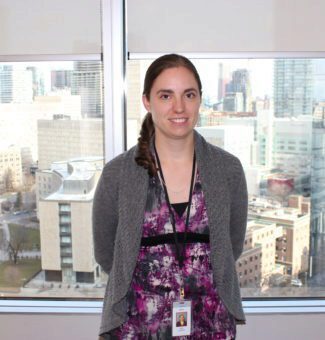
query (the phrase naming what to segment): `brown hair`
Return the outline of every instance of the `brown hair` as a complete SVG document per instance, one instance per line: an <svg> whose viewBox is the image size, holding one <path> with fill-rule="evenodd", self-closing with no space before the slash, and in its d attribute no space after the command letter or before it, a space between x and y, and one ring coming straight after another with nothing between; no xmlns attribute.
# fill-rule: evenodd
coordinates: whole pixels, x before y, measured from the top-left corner
<svg viewBox="0 0 325 340"><path fill-rule="evenodd" d="M190 60L183 56L175 54L167 54L169 55L164 55L155 60L149 67L145 76L144 83L143 96L144 94L149 101L150 97L150 92L154 82L159 75L166 69L178 67L184 67L192 73L196 80L199 90L201 96L202 94L202 84L198 72L193 64ZM157 172L153 156L150 151L150 142L155 132L154 124L152 119L152 115L149 111L143 120L140 132L140 136L138 139L138 150L135 159L137 164L147 169L150 176L155 176Z"/></svg>

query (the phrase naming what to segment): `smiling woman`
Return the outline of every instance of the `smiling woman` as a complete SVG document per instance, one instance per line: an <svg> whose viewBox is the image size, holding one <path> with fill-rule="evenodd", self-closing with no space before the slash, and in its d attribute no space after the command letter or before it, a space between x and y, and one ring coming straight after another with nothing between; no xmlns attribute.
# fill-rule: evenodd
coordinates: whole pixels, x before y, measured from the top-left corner
<svg viewBox="0 0 325 340"><path fill-rule="evenodd" d="M147 338L154 337L165 339L178 335L188 336L192 339L236 339L236 319L243 322L245 318L242 308L239 288L235 268L235 261L241 254L245 234L247 211L247 196L246 183L241 164L236 157L208 143L194 130L201 101L202 86L199 76L191 61L180 55L171 54L163 56L154 61L147 71L144 83L143 103L148 112L143 122L138 145L106 164L97 188L94 201L93 222L96 260L110 276L106 292L100 333L104 339ZM182 328L181 334L172 327L172 318L179 313L184 312L184 307L191 325Z"/></svg>
<svg viewBox="0 0 325 340"><path fill-rule="evenodd" d="M189 138L198 119L198 113L201 101L200 91L193 73L183 66L165 69L155 81L149 94L143 94L143 102L146 109L151 112L153 121L156 128L156 142L162 138L184 138L185 136Z"/></svg>

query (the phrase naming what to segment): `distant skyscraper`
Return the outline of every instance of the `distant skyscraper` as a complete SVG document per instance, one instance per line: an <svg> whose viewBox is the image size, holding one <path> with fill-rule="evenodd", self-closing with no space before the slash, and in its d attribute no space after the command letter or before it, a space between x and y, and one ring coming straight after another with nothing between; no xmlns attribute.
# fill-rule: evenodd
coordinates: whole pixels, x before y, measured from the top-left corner
<svg viewBox="0 0 325 340"><path fill-rule="evenodd" d="M58 89L62 89L71 88L71 71L69 70L53 70L51 73L51 89L53 90Z"/></svg>
<svg viewBox="0 0 325 340"><path fill-rule="evenodd" d="M289 117L303 115L312 115L313 95L313 64L312 60L298 59L279 59L275 60L274 77L274 111L276 117Z"/></svg>
<svg viewBox="0 0 325 340"><path fill-rule="evenodd" d="M312 118L309 116L300 116L296 118L275 118L273 122L273 167L294 178L294 186L295 192L304 195L309 195L311 191L311 173L312 151L312 136L313 132L312 125Z"/></svg>
<svg viewBox="0 0 325 340"><path fill-rule="evenodd" d="M325 121L322 119L314 119L313 123L312 136L312 157L311 180L312 192L311 196L312 204L312 231L316 234L325 234L325 165Z"/></svg>
<svg viewBox="0 0 325 340"><path fill-rule="evenodd" d="M0 102L3 103L10 103L12 100L12 71L13 67L9 65L2 65L4 66L0 66Z"/></svg>
<svg viewBox="0 0 325 340"><path fill-rule="evenodd" d="M32 74L32 84L33 98L35 98L37 96L44 96L45 94L44 78L42 73L39 68L32 66L31 67L27 67L27 70L31 72Z"/></svg>
<svg viewBox="0 0 325 340"><path fill-rule="evenodd" d="M229 74L223 63L219 63L218 85L218 101L220 102L224 97L226 93L226 86L229 82L230 81L229 76Z"/></svg>
<svg viewBox="0 0 325 340"><path fill-rule="evenodd" d="M0 68L0 103L31 103L33 98L33 92L32 85L33 83L31 70L27 69L23 65L18 65L14 67L10 65L5 65Z"/></svg>
<svg viewBox="0 0 325 340"><path fill-rule="evenodd" d="M243 111L247 112L252 110L251 99L251 87L249 73L247 69L237 69L239 70L235 70L232 74L232 80L227 86L227 93L242 93L243 97Z"/></svg>
<svg viewBox="0 0 325 340"><path fill-rule="evenodd" d="M88 62L80 61L74 63L74 69L72 72L71 87L71 91L72 95L81 95L81 111L83 117L93 118L97 118L102 117L103 113L103 95L102 86L103 82L102 79L101 62L94 61Z"/></svg>
<svg viewBox="0 0 325 340"><path fill-rule="evenodd" d="M223 111L228 112L241 112L245 111L244 107L244 103L243 94L240 92L228 92L224 98L223 101Z"/></svg>

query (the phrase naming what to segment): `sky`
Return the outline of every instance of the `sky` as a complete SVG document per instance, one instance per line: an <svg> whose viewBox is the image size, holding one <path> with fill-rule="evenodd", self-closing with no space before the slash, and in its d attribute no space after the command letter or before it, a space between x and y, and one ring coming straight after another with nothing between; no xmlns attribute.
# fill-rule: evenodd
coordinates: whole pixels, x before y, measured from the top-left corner
<svg viewBox="0 0 325 340"><path fill-rule="evenodd" d="M217 101L218 85L218 67L219 63L223 63L225 68L229 67L230 72L240 68L244 68L249 70L252 89L252 96L262 98L266 95L272 97L273 95L274 59L226 59L224 60L203 59L199 60L192 60L198 69L203 85L203 95L208 97L213 101ZM314 59L315 70L314 79L314 99L317 101L325 101L325 58L321 59Z"/></svg>
<svg viewBox="0 0 325 340"><path fill-rule="evenodd" d="M226 70L228 68L230 73L235 70L240 68L244 68L249 70L251 80L252 92L252 97L259 97L263 98L266 95L273 97L273 81L274 59L194 59L193 62L197 68L203 84L203 95L210 98L213 102L217 102L218 86L218 81L219 63L223 63ZM325 100L325 59L315 59L315 96L316 100ZM59 61L61 62L50 62L20 63L18 64L29 66L36 66L44 70L48 70L49 64L51 69L58 70L73 70L73 62L70 61L66 62ZM47 84L51 79L46 79ZM231 78L231 73L228 77Z"/></svg>
<svg viewBox="0 0 325 340"><path fill-rule="evenodd" d="M263 98L265 95L272 96L273 94L273 69L274 59L230 59L222 60L202 59L200 60L193 60L193 61L199 72L203 85L203 94L208 96L212 99L217 99L218 89L218 73L219 63L223 63L225 68L229 67L229 71L231 72L237 69L248 69L250 74L252 90L252 96L255 97L259 96ZM229 77L231 80L231 73Z"/></svg>

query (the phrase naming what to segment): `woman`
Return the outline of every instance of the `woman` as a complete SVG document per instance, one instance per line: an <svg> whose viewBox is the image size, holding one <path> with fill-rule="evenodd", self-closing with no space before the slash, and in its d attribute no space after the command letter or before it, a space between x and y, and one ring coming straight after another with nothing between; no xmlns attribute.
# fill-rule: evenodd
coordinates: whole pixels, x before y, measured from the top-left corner
<svg viewBox="0 0 325 340"><path fill-rule="evenodd" d="M245 321L235 267L235 262L241 254L246 229L247 207L247 193L245 177L239 160L228 153L208 143L194 129L198 118L202 89L200 78L193 64L183 56L172 54L160 57L152 63L147 72L144 83L143 102L148 112L143 122L137 146L114 159L105 166L95 194L93 216L95 258L109 276L105 295L100 333L103 339L171 339L173 330L173 315L178 302L184 299L189 302L192 324L190 339L235 339L236 331L235 321Z"/></svg>

